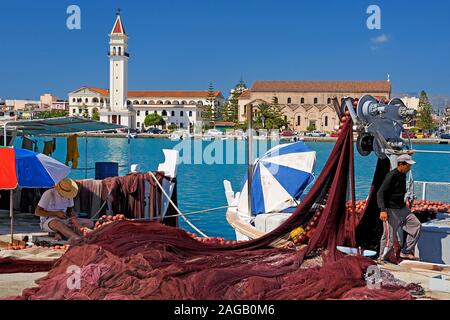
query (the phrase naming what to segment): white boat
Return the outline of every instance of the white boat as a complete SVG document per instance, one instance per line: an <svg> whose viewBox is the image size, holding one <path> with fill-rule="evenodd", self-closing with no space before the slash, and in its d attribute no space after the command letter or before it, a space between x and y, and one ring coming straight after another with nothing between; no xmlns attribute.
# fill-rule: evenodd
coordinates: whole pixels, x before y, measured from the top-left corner
<svg viewBox="0 0 450 320"><path fill-rule="evenodd" d="M169 137L170 140L175 141L190 139L193 136L186 130L177 130L173 132Z"/></svg>

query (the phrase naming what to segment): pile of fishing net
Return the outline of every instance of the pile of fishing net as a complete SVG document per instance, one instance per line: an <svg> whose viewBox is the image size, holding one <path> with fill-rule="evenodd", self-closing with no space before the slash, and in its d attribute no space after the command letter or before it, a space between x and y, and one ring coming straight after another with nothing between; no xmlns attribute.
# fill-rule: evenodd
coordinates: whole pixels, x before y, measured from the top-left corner
<svg viewBox="0 0 450 320"><path fill-rule="evenodd" d="M369 289L364 279L365 269L374 262L366 258L347 256L332 262L322 263L321 259L315 259L308 265L308 259L300 269L298 251L283 249L233 250L200 243L182 230L155 223L125 221L114 223L88 236L83 245L72 247L56 264L47 277L38 281L39 287L25 290L22 299L225 299L410 299L411 295L405 288L399 287L377 290ZM73 289L76 285L79 280L79 289ZM77 267L80 271L74 272L73 266ZM67 286L73 281L73 286Z"/></svg>
<svg viewBox="0 0 450 320"><path fill-rule="evenodd" d="M312 188L293 214L284 224L259 239L241 243L228 244L199 242L183 230L155 223L124 221L116 221L89 234L59 259L47 276L38 282L39 287L25 290L21 299L412 299L408 286L397 284L374 289L367 285L365 278L367 268L375 263L371 259L354 256L344 256L335 247L365 245L373 237L379 239L374 223L378 222L379 210L372 208L375 200L373 196L384 176L389 170L389 163L379 161L371 192L363 214L356 214L352 124L350 119L345 119L340 135L328 160Z"/></svg>

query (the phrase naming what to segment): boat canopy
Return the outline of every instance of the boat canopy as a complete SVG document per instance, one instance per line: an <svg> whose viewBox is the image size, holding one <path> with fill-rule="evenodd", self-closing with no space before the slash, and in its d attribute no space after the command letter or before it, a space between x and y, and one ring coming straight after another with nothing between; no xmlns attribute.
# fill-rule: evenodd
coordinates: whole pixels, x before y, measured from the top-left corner
<svg viewBox="0 0 450 320"><path fill-rule="evenodd" d="M28 135L39 136L57 134L65 134L85 132L99 132L124 128L124 126L120 125L102 122L79 117L73 117L55 118L32 120L21 120L4 122L0 124L3 128L7 125L7 129L15 129L19 135Z"/></svg>

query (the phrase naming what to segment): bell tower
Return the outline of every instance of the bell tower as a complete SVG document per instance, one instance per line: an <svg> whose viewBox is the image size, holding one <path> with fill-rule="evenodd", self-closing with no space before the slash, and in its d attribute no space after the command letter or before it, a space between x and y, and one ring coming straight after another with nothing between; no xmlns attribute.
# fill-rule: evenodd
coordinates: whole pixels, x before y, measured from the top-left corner
<svg viewBox="0 0 450 320"><path fill-rule="evenodd" d="M127 101L128 97L128 61L129 57L128 48L128 37L125 31L122 23L119 9L117 13L117 17L110 35L109 49L110 71L110 110L114 112L128 111Z"/></svg>

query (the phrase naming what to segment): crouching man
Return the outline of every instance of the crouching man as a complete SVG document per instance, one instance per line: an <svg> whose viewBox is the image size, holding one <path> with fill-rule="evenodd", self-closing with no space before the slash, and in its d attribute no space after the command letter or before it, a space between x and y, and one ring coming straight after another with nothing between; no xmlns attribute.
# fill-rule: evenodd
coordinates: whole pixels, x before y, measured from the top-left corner
<svg viewBox="0 0 450 320"><path fill-rule="evenodd" d="M62 180L53 188L45 192L42 196L35 210L35 215L40 217L40 225L42 230L46 232L54 232L61 235L69 240L76 240L80 238L80 232L79 227L86 227L92 229L94 225L93 221L86 219L81 219L76 217L73 212L74 200L78 192L78 185L71 179L67 178Z"/></svg>
<svg viewBox="0 0 450 320"><path fill-rule="evenodd" d="M417 218L410 210L406 204L405 195L407 191L406 184L406 174L410 171L413 164L415 164L410 155L402 155L398 157L398 167L387 174L384 181L377 194L378 205L381 211L380 218L383 222L383 235L380 244L379 264L388 260L394 246L398 231L407 233L406 241L404 241L400 256L403 259L418 260L414 255L416 245L419 239L421 227L421 223Z"/></svg>

